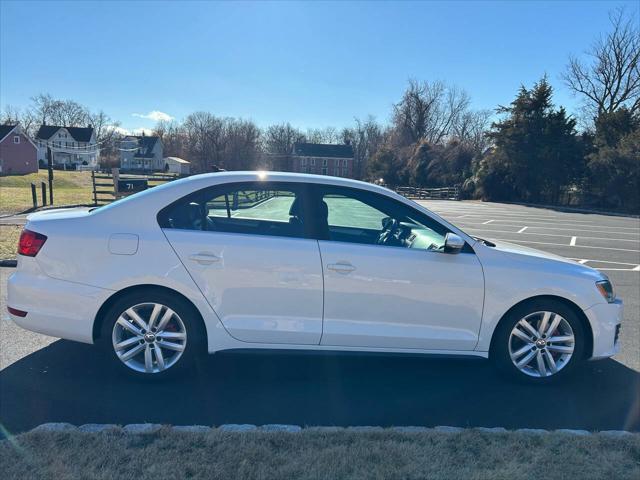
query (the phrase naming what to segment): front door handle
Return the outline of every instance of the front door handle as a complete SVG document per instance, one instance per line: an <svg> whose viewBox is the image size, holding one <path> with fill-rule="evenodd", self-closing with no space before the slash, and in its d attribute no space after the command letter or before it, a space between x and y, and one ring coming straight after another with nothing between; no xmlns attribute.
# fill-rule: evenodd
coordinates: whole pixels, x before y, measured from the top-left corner
<svg viewBox="0 0 640 480"><path fill-rule="evenodd" d="M327 265L327 269L343 274L347 274L355 270L357 268L350 263L346 262L337 262L339 263L329 264Z"/></svg>
<svg viewBox="0 0 640 480"><path fill-rule="evenodd" d="M190 260L202 265L208 265L219 262L221 258L213 254L207 253L199 253L197 254L193 254L188 257Z"/></svg>

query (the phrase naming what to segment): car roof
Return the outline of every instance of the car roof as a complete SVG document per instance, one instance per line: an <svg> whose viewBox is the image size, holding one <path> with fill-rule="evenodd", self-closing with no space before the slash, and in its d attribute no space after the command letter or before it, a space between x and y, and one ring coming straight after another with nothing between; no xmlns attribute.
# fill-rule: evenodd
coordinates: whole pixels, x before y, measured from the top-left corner
<svg viewBox="0 0 640 480"><path fill-rule="evenodd" d="M227 183L251 181L294 182L343 186L387 193L393 192L386 188L366 182L347 178L313 174L273 171L235 171L208 173L190 176L184 180L198 182L209 180L214 180L213 184L222 183Z"/></svg>

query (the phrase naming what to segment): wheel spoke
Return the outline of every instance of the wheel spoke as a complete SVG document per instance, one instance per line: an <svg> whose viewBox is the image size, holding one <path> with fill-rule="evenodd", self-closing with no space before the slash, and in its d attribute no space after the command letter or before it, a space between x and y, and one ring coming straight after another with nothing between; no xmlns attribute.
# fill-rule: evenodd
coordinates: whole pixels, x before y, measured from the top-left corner
<svg viewBox="0 0 640 480"><path fill-rule="evenodd" d="M547 342L559 343L563 342L572 343L574 342L574 336L572 335L565 335L561 336L551 337L547 339Z"/></svg>
<svg viewBox="0 0 640 480"><path fill-rule="evenodd" d="M113 346L117 350L121 350L131 345L139 343L141 339L141 337L132 337L119 343Z"/></svg>
<svg viewBox="0 0 640 480"><path fill-rule="evenodd" d="M515 364L518 368L522 368L529 364L530 362L536 354L533 350L532 351Z"/></svg>
<svg viewBox="0 0 640 480"><path fill-rule="evenodd" d="M165 368L164 357L162 353L162 351L158 344L154 344L154 350L159 370L164 370Z"/></svg>
<svg viewBox="0 0 640 480"><path fill-rule="evenodd" d="M551 345L546 347L548 348L547 349L552 351L570 354L568 353L573 353L575 347L571 346Z"/></svg>
<svg viewBox="0 0 640 480"><path fill-rule="evenodd" d="M555 316L553 320L546 333L547 337L549 337L554 334L558 326L562 320L562 317L559 315L555 315Z"/></svg>
<svg viewBox="0 0 640 480"><path fill-rule="evenodd" d="M122 316L117 320L117 324L121 326L130 332L138 336L142 336L143 335L140 329L139 329L130 322L123 317Z"/></svg>
<svg viewBox="0 0 640 480"><path fill-rule="evenodd" d="M181 332L157 332L156 337L164 339L179 339L181 340L186 338L186 334Z"/></svg>
<svg viewBox="0 0 640 480"><path fill-rule="evenodd" d="M527 321L527 320L523 319L517 324L522 326L526 330L535 338L539 337L540 335L538 331Z"/></svg>
<svg viewBox="0 0 640 480"><path fill-rule="evenodd" d="M144 356L145 360L145 368L146 372L150 373L153 371L153 367L152 352L151 347L148 343L145 348L145 352Z"/></svg>
<svg viewBox="0 0 640 480"><path fill-rule="evenodd" d="M547 374L543 356L542 352L538 349L536 356L538 371L542 377L545 377Z"/></svg>
<svg viewBox="0 0 640 480"><path fill-rule="evenodd" d="M528 335L524 332L519 329L517 325L513 330L512 334L516 336L520 339L527 343L532 343L533 339Z"/></svg>
<svg viewBox="0 0 640 480"><path fill-rule="evenodd" d="M149 320L148 327L150 331L155 325L155 323L163 307L162 305L158 304L154 304L154 306L151 314Z"/></svg>
<svg viewBox="0 0 640 480"><path fill-rule="evenodd" d="M123 362L126 362L142 351L145 347L145 345L143 344L139 344L123 354L120 358Z"/></svg>
<svg viewBox="0 0 640 480"><path fill-rule="evenodd" d="M184 345L179 344L171 342L170 342L163 341L158 344L160 348L173 350L181 352L185 349Z"/></svg>
<svg viewBox="0 0 640 480"><path fill-rule="evenodd" d="M553 374L557 372L557 367L554 359L550 352L547 350L545 350L545 357L549 366L549 368Z"/></svg>
<svg viewBox="0 0 640 480"><path fill-rule="evenodd" d="M543 317L541 321L538 329L541 335L543 335L546 333L546 329L548 325L548 323L553 314L550 312L544 312Z"/></svg>
<svg viewBox="0 0 640 480"><path fill-rule="evenodd" d="M511 353L511 358L515 360L521 356L522 355L529 351L533 348L533 344L527 344L515 352Z"/></svg>
<svg viewBox="0 0 640 480"><path fill-rule="evenodd" d="M173 310L167 307L165 312L159 322L156 326L157 331L162 331L165 327L166 325L174 314Z"/></svg>
<svg viewBox="0 0 640 480"><path fill-rule="evenodd" d="M141 329L148 330L148 326L146 322L142 319L139 314L132 309L134 308L128 308L125 313L129 316L129 318L139 325Z"/></svg>

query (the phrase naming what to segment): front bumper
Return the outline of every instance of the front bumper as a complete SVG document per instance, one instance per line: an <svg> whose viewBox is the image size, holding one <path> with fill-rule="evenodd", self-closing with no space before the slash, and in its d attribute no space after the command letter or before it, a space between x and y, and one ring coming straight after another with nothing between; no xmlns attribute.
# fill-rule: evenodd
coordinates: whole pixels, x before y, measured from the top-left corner
<svg viewBox="0 0 640 480"><path fill-rule="evenodd" d="M24 329L55 337L87 343L93 343L93 323L100 306L113 292L109 290L52 278L44 275L34 258L20 257L17 271L9 277L7 285L7 305L16 309L28 312L25 317L8 314L12 321Z"/></svg>
<svg viewBox="0 0 640 480"><path fill-rule="evenodd" d="M593 346L592 359L599 359L613 356L620 351L620 343L617 337L623 317L623 304L621 300L617 299L612 303L604 303L595 305L584 311L591 325L593 333Z"/></svg>

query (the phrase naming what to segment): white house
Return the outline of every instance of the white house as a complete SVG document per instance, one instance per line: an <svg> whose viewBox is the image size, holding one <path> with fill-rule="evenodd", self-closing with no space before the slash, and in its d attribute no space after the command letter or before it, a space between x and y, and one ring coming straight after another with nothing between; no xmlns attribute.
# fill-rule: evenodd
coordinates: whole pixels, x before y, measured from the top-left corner
<svg viewBox="0 0 640 480"><path fill-rule="evenodd" d="M87 127L70 127L42 125L38 131L35 140L38 150L37 157L40 164L47 164L47 148L51 148L53 165L60 168L71 169L83 168L90 169L97 169L99 158L99 147L96 141L95 132L91 125Z"/></svg>
<svg viewBox="0 0 640 480"><path fill-rule="evenodd" d="M163 147L162 140L156 136L132 136L124 137L120 144L120 169L126 170L162 171L165 167L165 163L163 157Z"/></svg>
<svg viewBox="0 0 640 480"><path fill-rule="evenodd" d="M181 158L177 157L167 157L164 159L165 163L165 170L170 173L175 173L181 175L190 175L190 162Z"/></svg>

